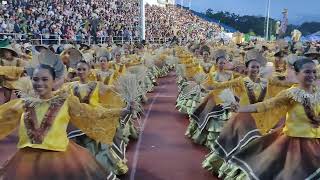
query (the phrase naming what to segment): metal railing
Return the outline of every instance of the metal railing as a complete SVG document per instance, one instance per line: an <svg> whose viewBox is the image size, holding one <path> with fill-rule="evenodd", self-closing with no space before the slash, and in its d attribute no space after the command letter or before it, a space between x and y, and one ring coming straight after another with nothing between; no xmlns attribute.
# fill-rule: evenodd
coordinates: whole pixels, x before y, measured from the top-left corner
<svg viewBox="0 0 320 180"><path fill-rule="evenodd" d="M32 44L58 44L56 45L66 44L70 42L82 43L86 43L90 45L93 44L99 44L110 43L108 42L119 44L123 44L127 42L131 43L140 42L140 37L117 36L97 36L96 39L91 35L89 36L79 36L77 35L72 38L63 38L62 39L60 35L52 34L38 34L36 35L30 34L8 33L0 33L0 40L3 40L8 38L17 41L26 41ZM150 37L145 40L151 43L161 43L168 42L170 38L166 37Z"/></svg>

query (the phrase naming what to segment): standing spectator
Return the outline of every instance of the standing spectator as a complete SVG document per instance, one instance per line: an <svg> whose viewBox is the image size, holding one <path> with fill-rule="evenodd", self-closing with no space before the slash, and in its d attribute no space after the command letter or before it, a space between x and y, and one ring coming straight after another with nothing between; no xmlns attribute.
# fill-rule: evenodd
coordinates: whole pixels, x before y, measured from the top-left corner
<svg viewBox="0 0 320 180"><path fill-rule="evenodd" d="M15 20L14 29L14 33L20 33L21 32L20 25L19 21L21 20L17 19Z"/></svg>
<svg viewBox="0 0 320 180"><path fill-rule="evenodd" d="M90 20L90 33L93 38L94 43L97 44L98 44L97 32L99 24L99 20L100 21L98 16L95 14L93 14L91 19Z"/></svg>

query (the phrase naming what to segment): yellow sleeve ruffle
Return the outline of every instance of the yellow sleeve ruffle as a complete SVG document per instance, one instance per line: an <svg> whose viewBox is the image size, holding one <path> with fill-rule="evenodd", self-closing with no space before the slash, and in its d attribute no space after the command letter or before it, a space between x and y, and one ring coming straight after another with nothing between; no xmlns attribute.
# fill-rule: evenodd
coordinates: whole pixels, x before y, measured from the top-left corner
<svg viewBox="0 0 320 180"><path fill-rule="evenodd" d="M269 111L273 109L286 108L290 103L290 99L287 95L287 92L285 91L281 91L277 96L270 99L268 99L262 102L256 104L257 108L257 112L264 112Z"/></svg>
<svg viewBox="0 0 320 180"><path fill-rule="evenodd" d="M9 135L18 125L22 114L23 112L23 104L22 100L18 99L17 99L9 102L0 106L0 139L2 139Z"/></svg>
<svg viewBox="0 0 320 180"><path fill-rule="evenodd" d="M96 74L96 77L97 81L101 82L106 85L112 85L114 81L115 73L116 72L112 72L112 74L104 79L102 78L104 77L100 77L100 76Z"/></svg>
<svg viewBox="0 0 320 180"><path fill-rule="evenodd" d="M283 91L280 93L275 97L256 104L258 113L252 114L255 118L257 127L259 128L261 133L264 134L268 133L270 129L274 128L282 118L285 118L287 113L288 107L290 103L290 98L286 95L286 91Z"/></svg>
<svg viewBox="0 0 320 180"><path fill-rule="evenodd" d="M115 90L109 86L104 86L100 85L99 102L103 107L108 108L122 108L126 106L126 105L123 99L120 95L115 92ZM109 88L106 88L107 87Z"/></svg>
<svg viewBox="0 0 320 180"><path fill-rule="evenodd" d="M7 66L0 66L0 75L5 76L7 78L14 80L16 80L20 78L24 71L24 68L23 67Z"/></svg>
<svg viewBox="0 0 320 180"><path fill-rule="evenodd" d="M294 85L294 83L285 81L286 80L280 80L276 77L273 77L269 79L269 83L271 86L275 86L287 88L293 87L291 86Z"/></svg>
<svg viewBox="0 0 320 180"><path fill-rule="evenodd" d="M233 88L239 88L243 87L243 78L237 78L229 81L223 82L213 82L212 85L214 89L218 89Z"/></svg>
<svg viewBox="0 0 320 180"><path fill-rule="evenodd" d="M102 143L107 144L112 144L113 140L119 120L122 109L118 108L112 109L107 109L100 106L96 106L94 107L87 104L80 103L78 98L74 96L70 96L68 99L68 103L70 118L72 123L77 127L83 131L86 135L95 140Z"/></svg>
<svg viewBox="0 0 320 180"><path fill-rule="evenodd" d="M113 72L109 77L108 79L105 79L104 83L107 85L112 85L114 82L114 77L115 73Z"/></svg>

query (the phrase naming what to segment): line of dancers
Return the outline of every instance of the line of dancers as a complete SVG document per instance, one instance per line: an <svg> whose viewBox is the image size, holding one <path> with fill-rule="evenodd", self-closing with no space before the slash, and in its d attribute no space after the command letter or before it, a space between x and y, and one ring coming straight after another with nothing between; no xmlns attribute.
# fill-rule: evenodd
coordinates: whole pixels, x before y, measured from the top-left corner
<svg viewBox="0 0 320 180"><path fill-rule="evenodd" d="M130 141L138 138L140 131L140 116L144 114L142 104L148 101L146 94L152 91L156 83L157 78L165 76L173 66L174 59L171 48L158 45L149 45L137 44L134 46L130 45L118 46L93 46L83 45L79 47L72 45L66 45L55 51L44 45L34 46L24 52L18 51L12 45L0 48L0 75L1 87L4 92L4 104L0 105L0 139L4 139L18 127L18 150L0 169L0 179L7 180L41 180L45 179L63 180L78 179L97 180L114 180L128 172L126 153L127 146Z"/></svg>
<svg viewBox="0 0 320 180"><path fill-rule="evenodd" d="M259 179L263 180L278 179L320 179L320 156L318 152L320 133L320 121L319 117L320 111L320 95L318 75L320 54L315 43L306 47L302 42L290 43L283 40L279 40L275 42L253 41L249 43L237 43L232 41L228 43L205 41L185 45L176 49L176 53L179 58L179 63L176 67L179 94L176 104L177 109L189 117L190 122L185 134L193 142L207 147L211 151L205 158L201 166L222 179Z"/></svg>

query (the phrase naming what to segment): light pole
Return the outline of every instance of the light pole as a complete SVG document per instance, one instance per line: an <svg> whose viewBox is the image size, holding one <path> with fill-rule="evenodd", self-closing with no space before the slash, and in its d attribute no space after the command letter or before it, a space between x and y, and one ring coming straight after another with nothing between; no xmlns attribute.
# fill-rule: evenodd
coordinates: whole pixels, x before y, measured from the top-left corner
<svg viewBox="0 0 320 180"><path fill-rule="evenodd" d="M141 23L140 32L140 38L141 40L145 40L145 5L144 0L140 0L140 21L141 19L140 25Z"/></svg>
<svg viewBox="0 0 320 180"><path fill-rule="evenodd" d="M265 33L266 31L265 38L267 40L269 40L269 27L270 13L270 8L271 0L268 0L267 7L267 15L266 19L267 18L266 30Z"/></svg>

